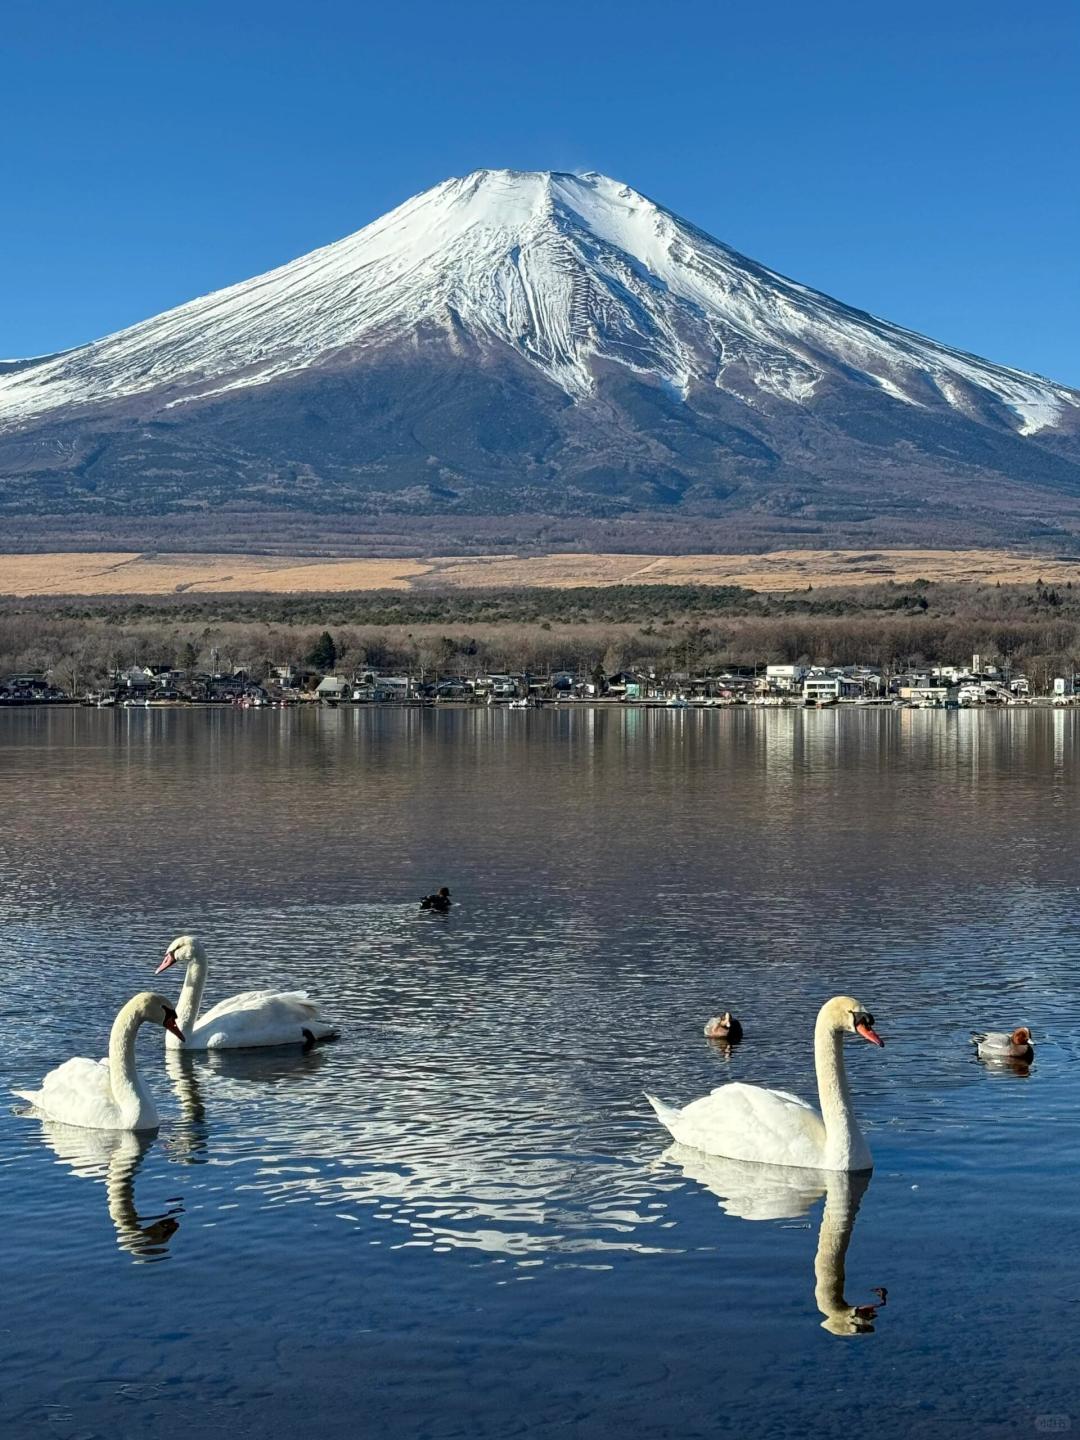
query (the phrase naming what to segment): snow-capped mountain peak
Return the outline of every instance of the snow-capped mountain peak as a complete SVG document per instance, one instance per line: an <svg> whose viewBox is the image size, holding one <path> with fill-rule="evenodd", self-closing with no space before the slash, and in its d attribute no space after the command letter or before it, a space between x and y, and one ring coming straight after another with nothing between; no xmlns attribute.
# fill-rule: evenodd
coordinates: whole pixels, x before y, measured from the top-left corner
<svg viewBox="0 0 1080 1440"><path fill-rule="evenodd" d="M167 410L278 380L315 367L363 364L366 356L401 341L416 348L437 340L496 356L506 346L579 403L594 395L604 369L618 366L685 398L699 387L724 392L752 411L777 405L811 406L836 379L861 383L911 407L953 410L978 421L990 417L1024 435L1055 427L1080 408L1080 396L1063 386L963 354L845 306L748 260L629 187L599 174L482 170L436 185L350 236L257 278L221 290L76 350L0 370L0 428L17 427L46 412L115 402L153 393L156 408Z"/></svg>

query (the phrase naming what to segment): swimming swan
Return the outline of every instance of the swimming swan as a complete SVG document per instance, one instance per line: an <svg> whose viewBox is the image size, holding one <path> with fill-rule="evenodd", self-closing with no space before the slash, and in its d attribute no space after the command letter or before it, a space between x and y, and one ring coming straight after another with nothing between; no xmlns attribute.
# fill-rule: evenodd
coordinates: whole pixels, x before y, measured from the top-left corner
<svg viewBox="0 0 1080 1440"><path fill-rule="evenodd" d="M135 1066L135 1043L139 1028L146 1022L160 1024L181 1043L184 1037L177 1020L177 1012L163 995L143 991L123 1006L114 1022L110 1034L108 1059L97 1061L79 1057L70 1059L45 1076L39 1091L13 1091L48 1118L70 1125L103 1130L140 1131L157 1129L160 1122L156 1107Z"/></svg>
<svg viewBox="0 0 1080 1440"><path fill-rule="evenodd" d="M738 1083L724 1085L679 1110L647 1095L661 1122L679 1143L713 1155L755 1162L836 1171L869 1171L873 1158L855 1119L843 1061L843 1035L856 1034L879 1047L884 1045L873 1029L874 1019L853 997L839 996L827 1001L818 1013L814 1034L814 1052L821 1113L798 1097L786 1092Z"/></svg>
<svg viewBox="0 0 1080 1440"><path fill-rule="evenodd" d="M208 972L208 963L205 948L200 940L189 934L172 941L155 973L159 974L179 962L186 964L186 974L177 1006L178 1021L186 1037L186 1050L202 1050L312 1044L315 1040L336 1037L336 1028L318 1016L318 1007L305 991L280 992L267 990L243 992L219 1003L200 1016L199 1011ZM176 1042L167 1038L167 1047L176 1049Z"/></svg>

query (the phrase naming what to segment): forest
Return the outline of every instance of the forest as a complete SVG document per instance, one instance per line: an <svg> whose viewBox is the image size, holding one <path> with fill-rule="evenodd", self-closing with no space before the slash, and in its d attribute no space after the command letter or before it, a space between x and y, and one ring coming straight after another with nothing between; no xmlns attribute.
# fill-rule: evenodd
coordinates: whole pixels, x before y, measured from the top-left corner
<svg viewBox="0 0 1080 1440"><path fill-rule="evenodd" d="M719 586L626 586L436 593L368 592L340 595L163 596L150 598L6 600L0 603L0 673L46 673L65 690L97 683L113 671L135 664L172 664L184 669L246 670L256 676L284 664L315 664L322 632L333 636L336 671L348 674L364 668L469 675L486 671L615 670L633 666L665 674L777 663L870 664L886 669L968 661L973 653L1026 672L1036 689L1044 688L1052 675L1080 669L1080 590L1072 587L981 585L917 582L778 594Z"/></svg>

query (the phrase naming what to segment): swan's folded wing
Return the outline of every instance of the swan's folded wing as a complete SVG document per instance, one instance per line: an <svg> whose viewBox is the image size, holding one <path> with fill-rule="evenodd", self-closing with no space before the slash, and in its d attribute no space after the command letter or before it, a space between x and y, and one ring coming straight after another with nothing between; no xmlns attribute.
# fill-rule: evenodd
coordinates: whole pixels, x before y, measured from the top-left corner
<svg viewBox="0 0 1080 1440"><path fill-rule="evenodd" d="M680 1111L678 1126L671 1129L678 1142L711 1153L749 1161L804 1166L819 1165L825 1138L824 1125L818 1113L806 1101L790 1093L737 1083L720 1087Z"/></svg>
<svg viewBox="0 0 1080 1440"><path fill-rule="evenodd" d="M269 1046L277 1044L304 1043L306 1030L317 1038L333 1034L333 1026L319 1019L317 1002L311 999L306 991L281 992L267 991L250 991L233 996L216 1005L199 1017L191 1038L208 1049Z"/></svg>
<svg viewBox="0 0 1080 1440"><path fill-rule="evenodd" d="M264 1009L284 1001L291 1009L294 1005L298 1013L307 1013L314 1015L317 1011L317 1006L306 991L281 992L269 990L254 990L238 993L219 1002L212 1007L200 1013L197 1024L201 1026L205 1022Z"/></svg>
<svg viewBox="0 0 1080 1440"><path fill-rule="evenodd" d="M73 1057L46 1075L39 1090L35 1092L16 1092L42 1112L58 1120L78 1125L105 1128L115 1119L116 1105L111 1088L108 1060L94 1061L84 1057Z"/></svg>

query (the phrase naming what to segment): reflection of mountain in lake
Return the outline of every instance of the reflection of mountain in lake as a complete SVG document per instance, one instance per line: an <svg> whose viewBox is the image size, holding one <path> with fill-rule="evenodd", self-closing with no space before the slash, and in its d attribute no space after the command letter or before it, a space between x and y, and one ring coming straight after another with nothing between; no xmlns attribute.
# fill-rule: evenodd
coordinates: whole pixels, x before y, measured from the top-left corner
<svg viewBox="0 0 1080 1440"><path fill-rule="evenodd" d="M675 1143L666 1150L663 1158L717 1195L726 1214L745 1220L773 1220L799 1217L807 1213L817 1199L825 1195L815 1258L815 1302L824 1319L821 1327L840 1336L873 1333L877 1309L884 1304L885 1291L879 1289L880 1304L852 1305L845 1299L846 1257L860 1203L870 1183L870 1173L855 1174L759 1164L710 1156Z"/></svg>
<svg viewBox="0 0 1080 1440"><path fill-rule="evenodd" d="M134 1190L135 1177L155 1139L154 1135L133 1132L92 1130L43 1120L42 1137L59 1159L78 1175L105 1182L109 1215L116 1233L117 1245L141 1263L167 1259L169 1241L178 1228L183 1208L179 1201L172 1201L166 1213L151 1217L140 1216L136 1208Z"/></svg>

